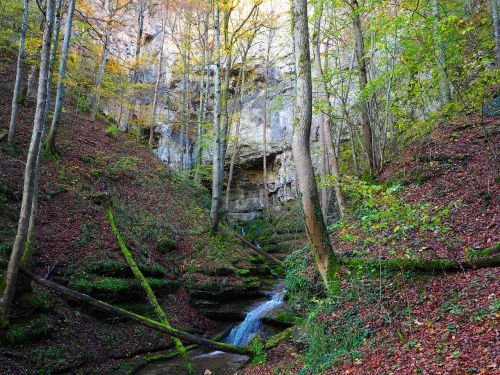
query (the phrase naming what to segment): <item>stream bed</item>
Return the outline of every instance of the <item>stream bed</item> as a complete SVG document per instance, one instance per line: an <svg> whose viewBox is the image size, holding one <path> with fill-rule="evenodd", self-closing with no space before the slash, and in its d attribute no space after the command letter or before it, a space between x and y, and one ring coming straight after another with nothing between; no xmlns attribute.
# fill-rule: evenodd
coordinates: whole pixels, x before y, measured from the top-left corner
<svg viewBox="0 0 500 375"><path fill-rule="evenodd" d="M265 331L261 319L265 314L281 305L283 302L285 291L283 282L275 285L267 300L252 305L245 317L244 321L234 327L223 341L234 345L241 346L248 344L257 333ZM203 374L207 369L214 375L234 375L238 370L242 369L249 360L248 356L218 351L210 351L206 349L201 348L189 351L189 356L197 374ZM169 361L155 363L147 366L140 370L137 374L146 375L158 375L162 374L177 375L182 375L187 374L183 362L179 357Z"/></svg>

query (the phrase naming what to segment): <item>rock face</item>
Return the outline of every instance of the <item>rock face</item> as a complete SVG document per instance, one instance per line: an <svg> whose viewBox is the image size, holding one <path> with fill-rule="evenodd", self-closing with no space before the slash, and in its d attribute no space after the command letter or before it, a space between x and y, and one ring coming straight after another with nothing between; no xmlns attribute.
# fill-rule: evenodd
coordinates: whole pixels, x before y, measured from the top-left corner
<svg viewBox="0 0 500 375"><path fill-rule="evenodd" d="M228 205L226 209L230 222L249 221L261 216L264 208L263 156L264 86L266 73L264 60L267 53L268 33L261 33L257 37L245 70L248 74L241 108L235 108L225 164L227 172L234 147L236 121L240 123L239 147L236 160ZM267 162L269 199L272 211L279 212L283 203L297 198L297 185L291 149L292 125L295 95L294 90L294 70L291 35L284 26L273 35L270 51L271 64L268 72L269 76L267 110ZM156 116L155 135L157 146L154 152L162 160L175 170L188 171L195 166L196 136L199 106L200 73L195 66L187 79L189 90L189 115L184 115L181 101L186 83L179 72L167 63L165 76L160 85L161 94ZM139 72L140 82L149 83L151 88L133 98L134 110L123 109L115 104L109 104L108 112L120 120L120 129L125 130L134 120L148 117L153 97L151 90L158 72L158 65L155 61L162 36L152 19L146 30L148 41L144 44L141 54L148 57L150 64L144 64ZM203 163L208 166L211 162L210 128L204 140ZM235 96L237 79L241 62L236 60L231 73L230 95ZM179 62L180 58L178 51L172 49L172 44L167 41L166 53L170 61ZM208 102L207 124L212 122L213 96ZM317 129L312 128L312 150L317 150ZM132 55L130 49L133 38L124 48L128 57ZM225 177L227 183L228 172Z"/></svg>

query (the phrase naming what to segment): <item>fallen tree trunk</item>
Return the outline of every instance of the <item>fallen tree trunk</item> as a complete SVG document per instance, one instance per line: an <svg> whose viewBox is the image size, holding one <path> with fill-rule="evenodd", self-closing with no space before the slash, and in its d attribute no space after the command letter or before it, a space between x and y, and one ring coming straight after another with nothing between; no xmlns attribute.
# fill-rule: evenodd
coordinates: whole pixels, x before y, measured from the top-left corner
<svg viewBox="0 0 500 375"><path fill-rule="evenodd" d="M498 245L491 248L478 251L475 257L471 257L466 261L460 261L445 259L409 259L399 258L378 260L374 259L364 259L343 257L341 260L344 265L350 267L366 267L381 268L385 270L391 270L400 271L404 270L422 272L433 272L444 271L453 272L477 268L483 268L496 267L500 266L500 248Z"/></svg>
<svg viewBox="0 0 500 375"><path fill-rule="evenodd" d="M65 296L77 301L83 302L108 313L127 319L132 320L142 325L183 340L216 350L252 356L252 352L249 348L243 347L239 347L229 344L214 341L184 332L171 327L167 327L159 322L123 309L111 305L84 294L78 292L43 278L23 268L19 268L19 271L36 282L51 289L58 291ZM8 266L8 261L0 258L0 266Z"/></svg>
<svg viewBox="0 0 500 375"><path fill-rule="evenodd" d="M158 318L165 327L170 328L170 324L166 315L149 284L137 265L132 255L128 249L122 236L121 235L114 219L111 203L106 206L106 214L120 249L132 272L146 293L149 303L154 309ZM189 374L194 374L195 371L190 362L185 348L180 340L174 337L173 341L178 352L184 360L186 368Z"/></svg>
<svg viewBox="0 0 500 375"><path fill-rule="evenodd" d="M281 267L285 267L284 266L283 262L278 259L260 248L246 240L245 238L238 234L239 233L234 232L235 237L240 240L241 243L247 246L259 254Z"/></svg>

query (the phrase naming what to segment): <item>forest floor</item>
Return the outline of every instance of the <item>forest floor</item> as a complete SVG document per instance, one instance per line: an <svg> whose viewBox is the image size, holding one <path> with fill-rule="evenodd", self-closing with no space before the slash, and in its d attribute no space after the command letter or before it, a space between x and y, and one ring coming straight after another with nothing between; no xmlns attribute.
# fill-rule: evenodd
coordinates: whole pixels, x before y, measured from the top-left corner
<svg viewBox="0 0 500 375"><path fill-rule="evenodd" d="M192 289L215 290L225 289L242 293L250 287L254 289L257 282L254 278L241 277L238 272L252 267L249 250L239 245L227 227L222 226L222 234L209 238L207 228L209 199L206 190L196 186L180 175L167 169L146 147L102 120L91 122L86 114L76 112L71 103L63 115L57 142L60 157L46 156L43 163L40 185L40 200L36 240L33 254L34 272L80 291L142 314L154 317L142 291L130 272L120 252L103 207L93 202L105 192L113 203L114 215L123 236L158 297L174 327L209 337L227 327L206 318L191 304L190 293ZM0 374L9 374L102 371L142 353L157 352L171 347L171 340L158 333L67 301L50 291L35 287L35 292L24 297L15 305L11 328L1 336L0 355ZM8 258L15 234L22 193L24 166L33 124L34 102L19 108L16 152L9 153L4 142L0 143L0 257ZM0 132L5 131L9 122L14 72L8 69L0 72Z"/></svg>
<svg viewBox="0 0 500 375"><path fill-rule="evenodd" d="M267 365L245 368L245 375L298 373L301 369L328 374L498 374L499 342L498 321L500 310L500 268L492 268L418 274L411 272L389 272L360 265L360 270L342 269L342 295L324 300L314 298L308 309L313 312L290 341L283 342L269 352ZM410 228L401 236L394 236L396 224L387 228L362 228L357 217L347 218L343 227L332 231L331 239L336 250L346 256L356 255L371 259L406 258L445 258L463 261L472 257L477 250L498 246L500 231L499 175L497 153L500 142L499 119L467 116L440 124L432 133L409 149L390 164L381 176L381 184L398 187L397 197L412 207L427 202L436 210L450 207L436 228ZM315 273L313 262L304 271L313 280Z"/></svg>

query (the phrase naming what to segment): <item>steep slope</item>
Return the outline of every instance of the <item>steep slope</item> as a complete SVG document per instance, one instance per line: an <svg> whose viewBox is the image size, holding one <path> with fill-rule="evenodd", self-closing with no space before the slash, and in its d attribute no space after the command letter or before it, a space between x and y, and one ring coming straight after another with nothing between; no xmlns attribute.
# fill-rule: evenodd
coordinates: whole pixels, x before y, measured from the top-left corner
<svg viewBox="0 0 500 375"><path fill-rule="evenodd" d="M355 210L343 223L332 226L332 240L336 249L345 256L382 261L378 263L370 261L342 270L342 295L320 301L317 297L317 278L314 266L307 251L297 251L287 278L288 286L309 292L297 293L304 320L296 329L292 340L270 351L267 365L247 368L244 374L298 373L303 367L312 373L331 374L467 374L472 373L489 374L497 371L497 357L499 298L500 293L499 268L472 269L453 272L438 270L431 272L416 272L405 270L405 260L444 258L464 261L475 257L482 250L499 247L500 231L498 225L500 212L498 168L499 118L468 116L441 124L421 142L417 142L386 169L379 184L361 184L361 188L348 187ZM382 268L383 259L400 258L400 271Z"/></svg>
<svg viewBox="0 0 500 375"><path fill-rule="evenodd" d="M249 251L237 244L228 228L222 226L222 233L213 237L208 237L207 192L166 167L145 147L127 135L119 133L113 123L92 122L70 104L63 116L58 142L61 157L46 157L43 164L40 186L40 203L36 238L33 255L34 271L65 285L145 315L154 316L139 285L134 279L122 257L102 206L96 204L105 194L113 203L114 215L120 230L141 269L156 292L173 326L203 335L210 335L224 328L222 324L208 320L193 307L191 297L201 291L207 294L223 291L235 297L257 294L260 281L238 275L252 266ZM34 293L22 295L16 304L12 327L1 335L0 373L63 372L78 368L86 371L106 368L122 358L171 347L170 339L130 323L117 320L79 305L70 304L51 292L35 288ZM30 138L34 108L32 104L22 108L19 115L18 146L15 154L8 153L4 143L0 144L0 256L8 258L15 233L22 192L24 161ZM8 123L11 94L11 70L0 73L3 90L0 96L0 134Z"/></svg>

